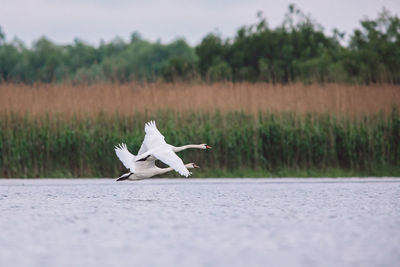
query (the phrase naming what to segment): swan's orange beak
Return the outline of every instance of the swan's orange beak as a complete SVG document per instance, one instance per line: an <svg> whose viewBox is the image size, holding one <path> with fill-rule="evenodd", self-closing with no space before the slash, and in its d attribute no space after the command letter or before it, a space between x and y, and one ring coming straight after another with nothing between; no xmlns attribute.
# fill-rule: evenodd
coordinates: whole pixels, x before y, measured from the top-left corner
<svg viewBox="0 0 400 267"><path fill-rule="evenodd" d="M193 167L195 168L199 168L201 167L195 164L193 164Z"/></svg>
<svg viewBox="0 0 400 267"><path fill-rule="evenodd" d="M206 149L211 149L212 147L208 145L206 145Z"/></svg>

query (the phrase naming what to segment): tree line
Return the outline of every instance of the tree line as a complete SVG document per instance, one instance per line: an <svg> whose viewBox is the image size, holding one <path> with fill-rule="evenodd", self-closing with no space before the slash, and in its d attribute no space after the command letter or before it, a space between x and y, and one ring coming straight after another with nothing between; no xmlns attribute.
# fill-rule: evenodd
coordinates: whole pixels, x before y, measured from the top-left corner
<svg viewBox="0 0 400 267"><path fill-rule="evenodd" d="M197 46L191 47L184 39L178 39L168 44L147 41L137 32L133 33L129 41L117 38L107 43L103 42L96 47L76 38L72 44L58 45L43 37L36 41L31 47L27 47L23 42L15 38L7 42L5 32L0 28L0 82L21 82L25 83L46 82L58 82L89 83L105 81L122 83L132 81L155 81L162 80L168 82L201 80L210 81L256 82L261 81L275 83L302 82L309 83L313 82L386 83L400 84L400 19L384 8L375 19L364 18L360 21L360 25L348 36L336 29L329 35L324 32L322 26L294 5L290 5L282 23L277 27L271 29L260 11L255 24L241 27L232 38L223 38L219 33L208 33Z"/></svg>

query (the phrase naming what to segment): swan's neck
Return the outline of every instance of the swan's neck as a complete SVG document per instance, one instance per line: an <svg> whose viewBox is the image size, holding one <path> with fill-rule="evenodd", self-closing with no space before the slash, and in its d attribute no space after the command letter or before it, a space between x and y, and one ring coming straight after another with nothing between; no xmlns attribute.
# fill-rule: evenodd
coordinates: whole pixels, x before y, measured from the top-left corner
<svg viewBox="0 0 400 267"><path fill-rule="evenodd" d="M169 167L167 168L158 168L157 173L157 175L163 174L169 172L173 170L173 168Z"/></svg>
<svg viewBox="0 0 400 267"><path fill-rule="evenodd" d="M190 148L194 148L201 149L203 148L202 145L198 145L190 144L188 145L186 145L177 147L173 147L173 151L175 152L179 152Z"/></svg>

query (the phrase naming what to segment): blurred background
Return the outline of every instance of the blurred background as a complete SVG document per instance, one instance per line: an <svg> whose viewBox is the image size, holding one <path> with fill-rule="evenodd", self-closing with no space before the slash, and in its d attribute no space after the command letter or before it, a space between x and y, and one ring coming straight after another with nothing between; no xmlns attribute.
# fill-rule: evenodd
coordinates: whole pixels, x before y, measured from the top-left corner
<svg viewBox="0 0 400 267"><path fill-rule="evenodd" d="M135 155L144 137L144 122L154 119L169 144L206 143L214 147L212 151L182 151L184 162L195 162L203 168L194 173L194 177L279 177L400 176L400 116L398 110L400 99L400 4L396 1L253 1L131 1L76 1L18 0L2 3L0 26L0 177L116 177L123 169L113 151L114 145L124 141Z"/></svg>

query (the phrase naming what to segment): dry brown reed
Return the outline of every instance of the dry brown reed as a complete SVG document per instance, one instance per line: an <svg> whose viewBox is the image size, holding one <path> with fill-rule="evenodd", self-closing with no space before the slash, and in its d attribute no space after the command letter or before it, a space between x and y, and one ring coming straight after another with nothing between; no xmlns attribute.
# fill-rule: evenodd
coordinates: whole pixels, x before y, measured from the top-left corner
<svg viewBox="0 0 400 267"><path fill-rule="evenodd" d="M226 111L239 110L256 115L259 111L309 113L326 113L345 114L353 116L373 114L380 111L390 112L394 105L399 106L400 102L400 86L383 84L375 85L366 85L320 84L307 85L301 84L275 85L263 83L232 83L226 82L211 84L160 83L148 84L114 84L102 83L90 85L48 84L25 85L21 84L0 84L0 113L13 113L22 114L27 113L31 115L56 114L69 116L74 115L97 115L100 111L110 115L116 113L130 115L140 112L152 112L162 109L171 109L179 112L192 111Z"/></svg>

